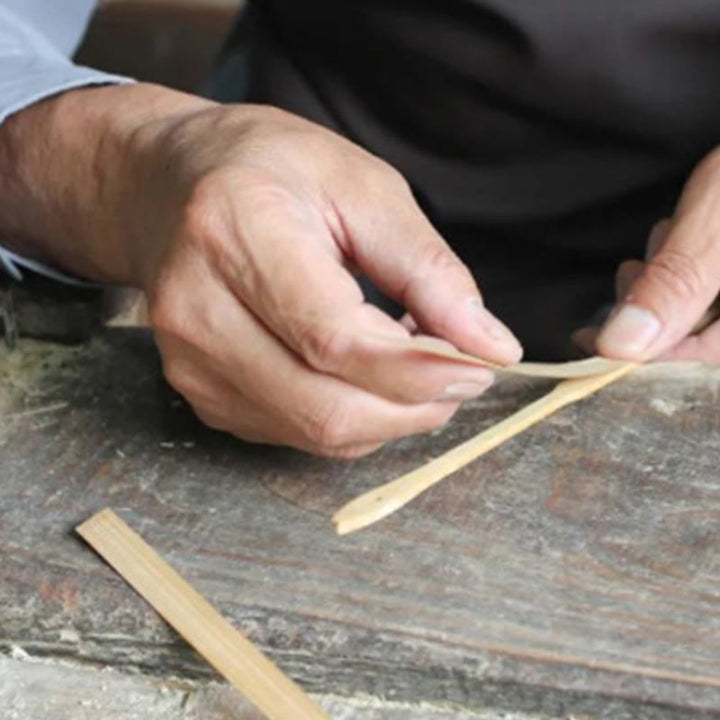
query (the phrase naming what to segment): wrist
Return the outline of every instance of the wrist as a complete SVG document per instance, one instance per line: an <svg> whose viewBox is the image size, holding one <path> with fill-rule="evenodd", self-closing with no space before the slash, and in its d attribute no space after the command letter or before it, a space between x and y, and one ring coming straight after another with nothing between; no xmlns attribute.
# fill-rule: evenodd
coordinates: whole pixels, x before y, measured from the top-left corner
<svg viewBox="0 0 720 720"><path fill-rule="evenodd" d="M0 236L16 250L56 264L89 278L137 286L143 274L143 255L152 239L145 236L142 213L138 213L138 205L147 205L147 198L136 199L149 191L144 187L141 155L152 133L147 132L158 118L169 120L205 109L214 103L191 95L148 84L94 87L70 91L35 104L10 117L0 128L0 166L9 170L0 174Z"/></svg>

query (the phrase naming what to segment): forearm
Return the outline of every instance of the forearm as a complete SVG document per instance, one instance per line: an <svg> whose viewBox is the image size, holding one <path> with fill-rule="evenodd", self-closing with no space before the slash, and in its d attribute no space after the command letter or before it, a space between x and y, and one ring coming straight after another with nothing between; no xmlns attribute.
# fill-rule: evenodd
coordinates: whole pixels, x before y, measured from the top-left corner
<svg viewBox="0 0 720 720"><path fill-rule="evenodd" d="M141 131L156 118L170 119L174 113L183 114L192 108L205 106L206 101L158 86L139 84L131 86L93 87L67 92L33 105L10 117L0 128L0 236L11 249L51 262L88 278L133 285L138 283L142 257L153 238L144 236L132 198L144 178L138 156Z"/></svg>

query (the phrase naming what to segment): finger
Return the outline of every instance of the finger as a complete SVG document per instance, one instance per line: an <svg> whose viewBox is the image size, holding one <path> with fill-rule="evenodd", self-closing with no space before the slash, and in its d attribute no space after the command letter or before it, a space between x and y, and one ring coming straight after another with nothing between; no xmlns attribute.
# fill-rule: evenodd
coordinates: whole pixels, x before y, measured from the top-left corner
<svg viewBox="0 0 720 720"><path fill-rule="evenodd" d="M425 333L445 339L464 351L501 364L517 362L522 354L521 346L509 329L485 308L477 286L469 270L452 251L419 208L406 184L397 174L392 174L393 181L379 181L375 187L362 186L350 188L337 208L347 232L351 252L360 266L380 289L405 307Z"/></svg>
<svg viewBox="0 0 720 720"><path fill-rule="evenodd" d="M409 313L405 313L402 317L399 322L411 335L415 335L419 332L419 328L417 323L413 317Z"/></svg>
<svg viewBox="0 0 720 720"><path fill-rule="evenodd" d="M710 364L717 364L720 359L720 331L718 327L718 319L720 315L720 298L717 298L695 325L691 334L661 356L662 360L677 361L681 360L702 362Z"/></svg>
<svg viewBox="0 0 720 720"><path fill-rule="evenodd" d="M255 199L249 218L230 217L219 233L239 237L240 242L223 241L226 255L221 267L228 287L278 337L312 367L324 374L333 375L374 394L393 401L414 404L432 402L439 399L460 399L478 396L493 380L488 371L459 363L403 353L390 343L385 346L378 340L383 337L407 338L410 334L401 324L364 301L360 288L332 251L335 245L324 219L288 195L279 202L274 194L270 202Z"/></svg>
<svg viewBox="0 0 720 720"><path fill-rule="evenodd" d="M720 357L720 324L716 321L697 335L691 335L685 338L661 356L661 360L674 361L693 361L711 364L717 364Z"/></svg>
<svg viewBox="0 0 720 720"><path fill-rule="evenodd" d="M191 345L175 338L157 337L157 343L164 359L163 368L166 379L188 402L199 419L212 429L230 433L248 442L270 444L286 444L292 433L288 431L282 418L276 418L272 424L267 422L265 413L248 400L241 391L215 371L204 354Z"/></svg>
<svg viewBox="0 0 720 720"><path fill-rule="evenodd" d="M616 298L619 302L626 297L632 285L641 275L645 267L645 263L637 260L627 260L620 264L616 273L615 282Z"/></svg>
<svg viewBox="0 0 720 720"><path fill-rule="evenodd" d="M242 407L242 413L229 416L217 406L206 406L200 403L193 408L199 419L206 425L212 429L230 433L247 442L277 446L289 444L279 439L277 432L277 423L261 412L255 413L252 408L237 403L236 408ZM350 460L357 459L376 451L384 446L383 442L376 443L354 444L327 449L322 454L326 457ZM309 452L315 452L315 447L302 445L296 448ZM253 420L249 420L249 415L257 415Z"/></svg>
<svg viewBox="0 0 720 720"><path fill-rule="evenodd" d="M645 262L629 259L620 264L615 276L615 292L617 301L622 301L627 295L634 282L640 277L645 267ZM663 219L654 225L650 233L646 251L646 261L655 256L664 243L669 231L671 224L669 219ZM593 327L580 328L572 335L572 339L576 346L588 354L595 354L597 350L597 338L601 328Z"/></svg>
<svg viewBox="0 0 720 720"><path fill-rule="evenodd" d="M275 442L326 455L336 455L348 448L375 445L403 436L427 431L447 422L458 407L456 402L436 402L417 405L403 405L378 397L338 379L313 370L292 353L228 292L221 286L205 286L203 303L195 302L171 321L165 320L165 335L174 336L194 349L185 353L195 367L205 368L229 382L237 391L212 411L217 425L248 438L248 416L252 421L253 440L270 438ZM184 387L177 368L167 367L166 371L175 378L175 386ZM238 392L243 398L242 408L234 406Z"/></svg>
<svg viewBox="0 0 720 720"><path fill-rule="evenodd" d="M664 244L669 233L672 223L669 218L665 218L656 223L651 230L646 248L645 261L650 260L655 256Z"/></svg>
<svg viewBox="0 0 720 720"><path fill-rule="evenodd" d="M493 383L494 375L490 369L453 359L440 359L430 354L418 353L410 339L400 345L397 339L382 335L374 336L368 332L360 341L351 341L345 348L344 358L339 354L324 367L343 368L338 374L345 377L361 378L360 386L374 390L381 389L383 397L404 403L418 403L448 400L466 400L480 396ZM436 340L450 349L455 349L451 344ZM330 358L326 355L325 364Z"/></svg>
<svg viewBox="0 0 720 720"><path fill-rule="evenodd" d="M596 339L600 329L596 327L584 327L579 329L572 334L572 340L575 345L587 355L594 355L596 352Z"/></svg>
<svg viewBox="0 0 720 720"><path fill-rule="evenodd" d="M644 269L645 263L635 260L627 260L620 264L615 276L615 294L618 301L622 300L626 295L633 282L637 279ZM594 326L581 327L573 333L571 337L572 342L583 352L588 355L597 354L597 338L601 328ZM655 232L657 225L652 231Z"/></svg>
<svg viewBox="0 0 720 720"><path fill-rule="evenodd" d="M292 429L290 436L283 439L290 445L324 455L336 455L348 448L384 443L397 438L427 431L447 422L458 407L456 402L436 402L414 405L395 403L310 368L289 351L248 312L239 312L231 325L227 325L227 335L223 346L229 349L222 365L243 388L250 401L269 410L268 417L274 425L279 415L287 419ZM231 337L253 337L253 354L235 350Z"/></svg>
<svg viewBox="0 0 720 720"><path fill-rule="evenodd" d="M335 459L349 460L353 460L361 458L375 452L384 446L385 443L369 443L371 444L353 445L349 445L337 449L329 456Z"/></svg>
<svg viewBox="0 0 720 720"><path fill-rule="evenodd" d="M223 377L212 361L194 345L178 338L156 333L156 341L163 358L163 372L168 383L184 397L202 422L213 429L229 432L246 441L271 444L282 444L289 435L282 418L276 419L272 425L272 432L268 432L268 424L265 420L265 414L249 401L240 389Z"/></svg>
<svg viewBox="0 0 720 720"><path fill-rule="evenodd" d="M720 243L717 238L717 232L720 227L720 204L714 202L714 182L705 188L700 175L688 187L684 194L672 225L662 246L647 264L597 338L598 349L603 355L625 359L644 360L657 356L672 347L689 334L695 324L709 306L720 288Z"/></svg>

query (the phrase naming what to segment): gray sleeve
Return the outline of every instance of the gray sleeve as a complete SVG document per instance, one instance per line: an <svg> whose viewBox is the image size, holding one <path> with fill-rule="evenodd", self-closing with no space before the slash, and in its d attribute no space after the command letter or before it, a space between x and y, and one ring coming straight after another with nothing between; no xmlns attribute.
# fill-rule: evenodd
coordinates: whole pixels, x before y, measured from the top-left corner
<svg viewBox="0 0 720 720"><path fill-rule="evenodd" d="M70 89L91 85L124 83L133 82L128 78L109 74L73 64L68 56L73 52L84 30L95 3L89 0L0 0L0 124L10 115L42 99ZM69 278L32 260L15 255L0 246L0 267L17 279L21 278L20 266L58 279Z"/></svg>

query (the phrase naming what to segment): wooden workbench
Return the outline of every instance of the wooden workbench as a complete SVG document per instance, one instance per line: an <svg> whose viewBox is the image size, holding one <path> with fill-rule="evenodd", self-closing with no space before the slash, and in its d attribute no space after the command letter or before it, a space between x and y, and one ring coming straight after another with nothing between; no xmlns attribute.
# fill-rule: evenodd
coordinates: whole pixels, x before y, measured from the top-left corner
<svg viewBox="0 0 720 720"><path fill-rule="evenodd" d="M329 519L333 511L357 493L413 467L500 418L547 389L547 384L510 381L466 406L448 428L434 435L400 441L364 460L348 464L317 459L287 450L253 447L202 428L182 402L162 382L152 342L144 333L118 332L75 348L24 341L14 353L0 352L0 652L0 718L131 718L136 697L141 718L190 718L201 694L208 719L212 693L223 692L206 665L107 567L71 533L74 525L102 507L111 506L303 686L322 697L338 718L457 718L524 717L682 719L720 716L720 370L646 368L595 397L562 412L454 476L398 514L359 534L336 538ZM64 690L49 696L47 678L57 672ZM117 704L127 688L118 714L97 709L104 700Z"/></svg>

